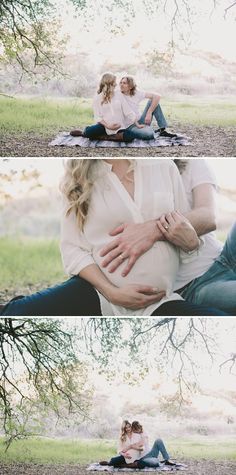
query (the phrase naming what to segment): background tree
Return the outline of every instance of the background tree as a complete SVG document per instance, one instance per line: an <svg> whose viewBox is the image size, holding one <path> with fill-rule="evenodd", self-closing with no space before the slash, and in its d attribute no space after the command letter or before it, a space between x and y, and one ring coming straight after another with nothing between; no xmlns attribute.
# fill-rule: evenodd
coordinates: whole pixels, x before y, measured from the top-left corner
<svg viewBox="0 0 236 475"><path fill-rule="evenodd" d="M57 0L2 0L0 7L0 44L2 52L0 58L3 63L19 64L21 72L36 73L38 69L42 72L45 67L56 73L60 70L59 63L63 56L64 40L59 40L60 21L63 21L63 12L59 10L67 5L64 1L60 4ZM104 24L104 29L111 34L120 33L130 26L136 17L145 16L153 18L163 15L166 23L166 29L170 29L172 47L175 43L177 38L183 39L185 30L191 31L196 17L202 12L203 4L201 0L190 2L183 0L80 0L68 0L67 4L74 4L78 14L84 18L83 27L89 30L96 24L98 19ZM210 16L214 9L220 8L226 19L235 8L236 2L231 0L224 0L220 2L216 0L209 0L204 6L204 12Z"/></svg>
<svg viewBox="0 0 236 475"><path fill-rule="evenodd" d="M120 376L133 382L145 376L150 368L156 368L167 376L168 367L172 367L174 376L178 386L176 397L179 403L184 401L189 391L196 390L198 386L197 370L205 358L205 364L213 362L215 358L221 360L221 369L224 362L224 356L220 354L216 336L216 330L217 324L215 320L200 318L190 318L186 319L170 317L171 318L147 319L117 319L109 318L103 319L95 318L82 321L84 336L87 348L100 367L101 371L105 371L108 378L112 378L117 370L115 362L120 361L121 367ZM235 355L231 355L225 364L232 366L236 361Z"/></svg>
<svg viewBox="0 0 236 475"><path fill-rule="evenodd" d="M91 390L88 386L86 366L77 359L71 332L63 329L62 321L51 319L0 319L0 404L1 424L5 434L8 447L12 440L41 432L40 423L40 413L44 413L44 417L52 411L58 418L67 417L68 413L73 413L80 421L87 417L90 402Z"/></svg>

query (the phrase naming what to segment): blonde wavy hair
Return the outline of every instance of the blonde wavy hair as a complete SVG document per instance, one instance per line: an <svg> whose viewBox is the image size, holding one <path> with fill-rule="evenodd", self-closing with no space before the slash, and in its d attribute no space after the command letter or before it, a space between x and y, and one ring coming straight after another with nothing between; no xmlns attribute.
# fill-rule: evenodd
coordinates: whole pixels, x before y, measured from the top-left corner
<svg viewBox="0 0 236 475"><path fill-rule="evenodd" d="M114 91L116 83L116 77L114 74L110 73L104 73L100 81L99 86L97 93L99 94L102 93L103 95L102 104L107 103L109 103L114 94Z"/></svg>
<svg viewBox="0 0 236 475"><path fill-rule="evenodd" d="M60 189L62 193L67 199L69 203L67 211L68 216L73 210L78 220L79 229L83 231L86 220L88 214L94 180L92 172L95 165L100 159L69 159L64 162L65 173L60 185ZM129 159L129 166L127 170L127 174L133 170L134 166L133 160Z"/></svg>
<svg viewBox="0 0 236 475"><path fill-rule="evenodd" d="M127 425L130 425L131 428L131 424L128 420L124 420L122 423L120 433L120 439L122 443L126 441L127 437L126 429Z"/></svg>

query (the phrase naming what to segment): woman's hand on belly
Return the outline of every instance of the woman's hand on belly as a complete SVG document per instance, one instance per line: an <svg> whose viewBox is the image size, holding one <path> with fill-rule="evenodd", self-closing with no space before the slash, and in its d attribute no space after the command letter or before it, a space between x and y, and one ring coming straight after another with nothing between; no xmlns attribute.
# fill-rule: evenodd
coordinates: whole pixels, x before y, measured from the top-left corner
<svg viewBox="0 0 236 475"><path fill-rule="evenodd" d="M111 236L118 236L101 250L100 255L101 257L105 257L101 264L102 268L108 268L108 272L112 273L121 265L124 260L127 260L127 264L122 273L123 277L127 276L134 265L138 258L150 249L156 241L165 239L162 233L158 228L155 220L151 220L144 223L137 223L123 224L114 229L110 233Z"/></svg>
<svg viewBox="0 0 236 475"><path fill-rule="evenodd" d="M129 284L124 286L118 288L118 287L112 289L109 296L109 299L112 304L121 306L130 309L134 310L144 308L152 304L160 301L166 294L166 292L155 288L150 286L146 286L137 284Z"/></svg>

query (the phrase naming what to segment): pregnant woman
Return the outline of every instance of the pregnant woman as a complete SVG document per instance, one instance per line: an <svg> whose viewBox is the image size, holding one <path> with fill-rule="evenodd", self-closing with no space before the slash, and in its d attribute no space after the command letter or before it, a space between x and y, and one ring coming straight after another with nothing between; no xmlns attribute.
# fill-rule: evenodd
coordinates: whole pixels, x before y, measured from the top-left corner
<svg viewBox="0 0 236 475"><path fill-rule="evenodd" d="M94 119L95 117L96 124L86 127L84 131L78 130L73 130L69 133L73 136L82 136L94 140L100 140L119 141L130 142L135 138L140 138L140 129L142 129L142 138L147 139L154 138L153 131L150 133L151 128L144 124L140 124L137 120L136 115L121 92L116 90L116 76L111 73L105 73L101 78L97 93L94 98L93 103Z"/></svg>
<svg viewBox="0 0 236 475"><path fill-rule="evenodd" d="M65 161L65 173L62 185L64 200L62 223L61 252L65 270L72 277L68 281L55 287L10 302L3 310L1 315L100 315L102 307L102 315L132 316L159 315L226 315L218 310L187 303L173 290L180 260L186 262L195 258L199 248L199 239L193 227L188 223L188 240L182 250L167 241L156 241L156 234L160 234L155 222L165 213L171 213L178 220L177 209L184 213L188 207L180 176L175 164L170 160L154 159L150 160L104 159L73 159ZM152 247L140 257L127 276L122 275L126 261L126 252L114 254L114 260L121 262L121 266L115 271L106 264L102 251L113 239L109 232L123 222L146 224L150 229L149 238L153 243Z"/></svg>

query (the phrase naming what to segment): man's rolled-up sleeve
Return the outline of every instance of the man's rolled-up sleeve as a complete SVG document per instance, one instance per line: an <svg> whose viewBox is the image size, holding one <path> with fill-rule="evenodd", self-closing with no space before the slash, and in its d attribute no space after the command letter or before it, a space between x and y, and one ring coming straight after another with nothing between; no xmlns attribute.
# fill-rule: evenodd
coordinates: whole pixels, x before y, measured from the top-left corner
<svg viewBox="0 0 236 475"><path fill-rule="evenodd" d="M84 235L80 230L78 225L78 221L74 211L67 215L68 203L65 203L63 207L62 217L61 224L61 238L60 247L63 265L65 271L69 276L77 275L86 267L91 264L95 264L92 254L92 249Z"/></svg>

